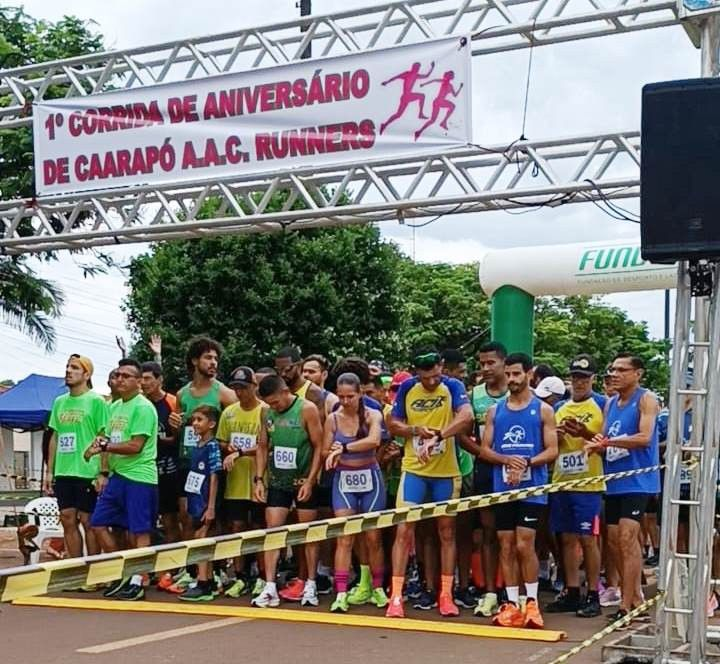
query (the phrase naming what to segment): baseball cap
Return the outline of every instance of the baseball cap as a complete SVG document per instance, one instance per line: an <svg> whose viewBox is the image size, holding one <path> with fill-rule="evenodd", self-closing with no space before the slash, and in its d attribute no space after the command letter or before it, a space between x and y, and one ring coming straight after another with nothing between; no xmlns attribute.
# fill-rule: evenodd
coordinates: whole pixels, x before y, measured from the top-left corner
<svg viewBox="0 0 720 664"><path fill-rule="evenodd" d="M399 371L393 375L390 387L391 390L397 390L402 383L408 379L412 378L412 374L406 371Z"/></svg>
<svg viewBox="0 0 720 664"><path fill-rule="evenodd" d="M240 387L254 384L254 373L251 368L245 366L241 366L234 369L230 375L228 386L231 387L239 386Z"/></svg>
<svg viewBox="0 0 720 664"><path fill-rule="evenodd" d="M595 374L597 371L597 364L591 356L587 354L580 354L571 361L569 367L569 373L588 377Z"/></svg>
<svg viewBox="0 0 720 664"><path fill-rule="evenodd" d="M546 398L552 395L559 396L564 396L566 389L564 382L558 376L550 376L542 380L535 389L536 396L540 398Z"/></svg>

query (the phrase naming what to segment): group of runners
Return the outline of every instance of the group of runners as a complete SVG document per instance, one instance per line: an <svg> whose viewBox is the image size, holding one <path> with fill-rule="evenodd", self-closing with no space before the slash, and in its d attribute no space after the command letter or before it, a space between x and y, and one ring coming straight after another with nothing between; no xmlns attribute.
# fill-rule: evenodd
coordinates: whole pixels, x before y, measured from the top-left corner
<svg viewBox="0 0 720 664"><path fill-rule="evenodd" d="M622 352L601 372L590 355L580 354L568 365L566 382L522 353L508 353L500 342L485 343L476 354L477 374L468 380L465 357L457 350L416 349L406 369L392 371L384 362L348 357L331 366L322 355L302 356L296 347L278 350L272 367L235 367L224 384L217 376L223 347L207 336L190 341L185 358L189 380L174 396L164 390L162 364L123 358L109 376L109 400L92 391L93 364L87 356L71 355L65 368L68 393L55 400L49 423L52 433L43 489L58 499L68 555L106 552L332 517L339 517L584 478L595 480L576 490L529 496L467 512L362 533L226 561L193 565L157 576L135 575L102 589L104 596L128 600L142 599L150 582L186 601L211 601L221 593L234 599L248 593L254 607L277 607L282 600L316 608L321 594L335 591L329 610L343 613L360 604L374 604L390 618L404 617L406 603L450 617L465 608L501 627L543 628L539 590L554 590L547 561L554 559L556 596L542 611L571 612L582 618L601 615L601 606L613 607L609 620L615 621L643 603L642 580L646 531L640 527L661 488L658 470L605 481L605 474L659 465L658 400L642 386L643 360Z"/></svg>

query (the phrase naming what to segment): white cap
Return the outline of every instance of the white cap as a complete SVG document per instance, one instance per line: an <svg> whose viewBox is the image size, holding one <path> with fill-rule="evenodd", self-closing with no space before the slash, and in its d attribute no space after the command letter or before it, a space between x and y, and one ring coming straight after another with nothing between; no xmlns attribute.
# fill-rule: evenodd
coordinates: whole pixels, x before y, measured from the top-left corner
<svg viewBox="0 0 720 664"><path fill-rule="evenodd" d="M561 378L554 376L544 378L535 389L536 396L542 399L553 395L563 397L566 391L566 387Z"/></svg>

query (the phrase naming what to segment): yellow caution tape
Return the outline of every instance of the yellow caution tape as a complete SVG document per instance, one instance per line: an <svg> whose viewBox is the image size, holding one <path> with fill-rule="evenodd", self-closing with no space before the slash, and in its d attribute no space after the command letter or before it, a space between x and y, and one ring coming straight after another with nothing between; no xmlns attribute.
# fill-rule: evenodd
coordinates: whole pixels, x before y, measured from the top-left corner
<svg viewBox="0 0 720 664"><path fill-rule="evenodd" d="M628 625L636 618L655 604L664 596L664 592L660 592L636 608L628 612L627 615L615 621L602 630L589 637L579 644L546 664L561 664L588 647L615 631Z"/></svg>
<svg viewBox="0 0 720 664"><path fill-rule="evenodd" d="M553 493L595 486L604 482L657 471L660 465L639 469L624 471L596 477L584 478L438 502L396 508L382 511L297 524L143 548L0 570L0 603L23 597L41 595L100 582L107 582L149 572L159 572L178 567L181 560L187 565L212 560L219 560L290 546L330 539L374 529L391 527L401 523L418 521L439 516L453 516L461 512Z"/></svg>

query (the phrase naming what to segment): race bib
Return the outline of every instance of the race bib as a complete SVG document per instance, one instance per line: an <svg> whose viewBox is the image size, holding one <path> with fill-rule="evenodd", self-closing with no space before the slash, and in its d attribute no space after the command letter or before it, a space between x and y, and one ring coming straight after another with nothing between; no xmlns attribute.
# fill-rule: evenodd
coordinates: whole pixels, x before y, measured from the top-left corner
<svg viewBox="0 0 720 664"><path fill-rule="evenodd" d="M183 447L197 447L200 439L199 435L197 434L192 426L187 426L184 428Z"/></svg>
<svg viewBox="0 0 720 664"><path fill-rule="evenodd" d="M341 492L346 493L363 493L373 490L373 477L370 469L364 469L360 470L346 470L340 471L339 487Z"/></svg>
<svg viewBox="0 0 720 664"><path fill-rule="evenodd" d="M232 432L230 438L230 446L236 450L249 450L256 447L257 437L255 434L248 434L236 432Z"/></svg>
<svg viewBox="0 0 720 664"><path fill-rule="evenodd" d="M201 490L205 477L204 475L193 471L189 471L184 488L186 493L196 494L200 494Z"/></svg>
<svg viewBox="0 0 720 664"><path fill-rule="evenodd" d="M113 431L110 435L110 443L117 444L121 443L122 441L122 432L120 431Z"/></svg>
<svg viewBox="0 0 720 664"><path fill-rule="evenodd" d="M531 479L531 469L528 465L523 472L520 479L521 482L530 481ZM502 465L502 478L504 483L509 484L509 467Z"/></svg>
<svg viewBox="0 0 720 664"><path fill-rule="evenodd" d="M565 475L571 475L583 473L588 470L588 459L587 455L582 449L576 452L561 454L558 458L557 463L561 473Z"/></svg>
<svg viewBox="0 0 720 664"><path fill-rule="evenodd" d="M628 449L612 446L606 447L606 460L609 462L614 462L623 458L627 457L630 453Z"/></svg>
<svg viewBox="0 0 720 664"><path fill-rule="evenodd" d="M273 451L275 467L278 469L289 470L297 469L297 448L281 447L274 447Z"/></svg>
<svg viewBox="0 0 720 664"><path fill-rule="evenodd" d="M684 485L690 485L692 478L692 469L682 466L681 465L680 478L680 483Z"/></svg>
<svg viewBox="0 0 720 664"><path fill-rule="evenodd" d="M446 446L445 439L443 439L433 447L430 452L430 456L436 456L441 454L445 452ZM413 448L417 456L423 444L423 440L418 436L414 436L412 440Z"/></svg>
<svg viewBox="0 0 720 664"><path fill-rule="evenodd" d="M59 453L63 454L70 453L74 453L76 450L76 433L67 433L65 434L58 435L57 442L57 449Z"/></svg>

